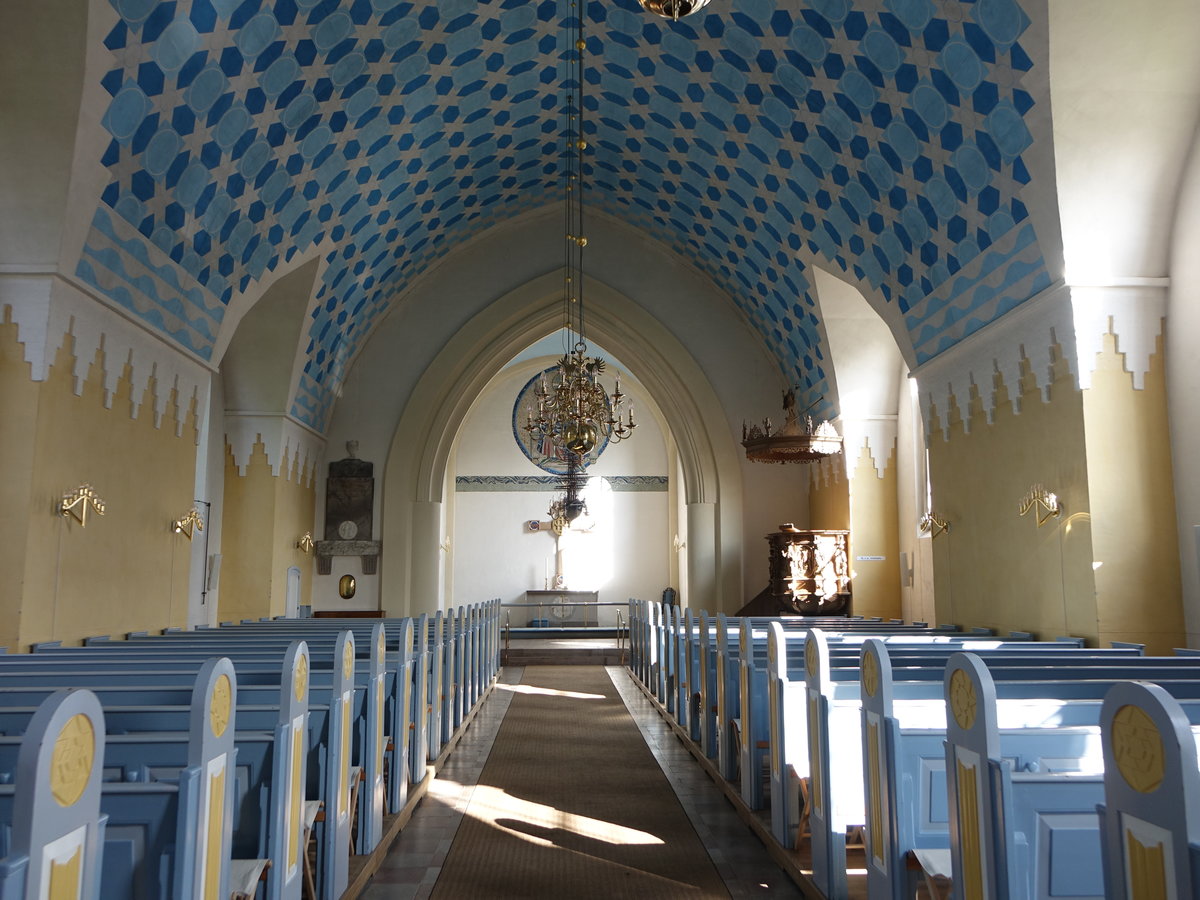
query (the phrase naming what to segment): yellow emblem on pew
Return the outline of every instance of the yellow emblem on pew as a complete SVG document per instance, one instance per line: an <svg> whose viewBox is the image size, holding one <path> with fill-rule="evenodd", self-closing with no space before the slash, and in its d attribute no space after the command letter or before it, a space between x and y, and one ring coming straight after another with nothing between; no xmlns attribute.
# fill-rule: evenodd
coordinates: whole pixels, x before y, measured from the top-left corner
<svg viewBox="0 0 1200 900"><path fill-rule="evenodd" d="M76 803L84 792L91 776L95 753L95 733L93 724L87 715L80 713L73 716L65 723L56 740L49 771L50 786L53 797L60 806L69 807Z"/></svg>
<svg viewBox="0 0 1200 900"><path fill-rule="evenodd" d="M869 696L875 696L879 688L879 682L880 678L878 661L872 653L868 652L863 658L862 663L861 679L863 688Z"/></svg>
<svg viewBox="0 0 1200 900"><path fill-rule="evenodd" d="M1112 719L1111 739L1113 753L1118 769L1130 787L1141 793L1150 793L1161 785L1165 772L1164 747L1161 735L1150 716L1138 706L1126 705L1119 709Z"/></svg>
<svg viewBox="0 0 1200 900"><path fill-rule="evenodd" d="M213 734L217 737L222 736L228 725L230 719L232 702L230 678L225 674L221 674L213 685L212 693L210 699L210 723Z"/></svg>
<svg viewBox="0 0 1200 900"><path fill-rule="evenodd" d="M343 667L344 677L348 679L352 678L354 669L354 649L352 641L347 641L344 647L343 656Z"/></svg>
<svg viewBox="0 0 1200 900"><path fill-rule="evenodd" d="M294 690L297 701L303 701L307 691L308 673L308 661L305 655L299 654L296 661Z"/></svg>
<svg viewBox="0 0 1200 900"><path fill-rule="evenodd" d="M950 699L953 715L959 727L964 730L969 730L975 725L977 700L973 683L965 671L957 668L951 676L950 687Z"/></svg>
<svg viewBox="0 0 1200 900"><path fill-rule="evenodd" d="M805 660L806 672L810 678L814 678L817 673L817 654L815 644L811 641L807 641L805 648Z"/></svg>
<svg viewBox="0 0 1200 900"><path fill-rule="evenodd" d="M60 806L73 806L83 793L91 776L91 765L96 759L96 731L88 717L82 713L78 713L67 720L54 743L54 754L50 759L50 791Z"/></svg>
<svg viewBox="0 0 1200 900"><path fill-rule="evenodd" d="M385 640L385 635L383 630L381 630L378 639L378 654L381 659L385 658L386 649Z"/></svg>

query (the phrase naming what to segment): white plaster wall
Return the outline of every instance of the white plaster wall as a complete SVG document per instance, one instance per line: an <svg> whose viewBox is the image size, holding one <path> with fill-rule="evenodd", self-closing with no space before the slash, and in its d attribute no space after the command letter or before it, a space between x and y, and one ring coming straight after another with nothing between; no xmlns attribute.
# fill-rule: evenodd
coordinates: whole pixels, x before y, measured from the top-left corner
<svg viewBox="0 0 1200 900"><path fill-rule="evenodd" d="M522 602L525 590L546 588L546 576L554 571L554 538L548 533L530 533L524 526L528 520L546 521L554 491L457 491L448 495L447 514L453 525L450 531L452 604L470 603L497 597L506 602ZM568 536L568 552L585 552L597 571L595 576L571 579L570 589L599 590L601 602L623 602L632 597L656 599L667 584L672 537L668 521L669 493L613 491L611 517L598 517L592 533ZM512 437L512 411L518 392L530 378L553 363L549 356L519 362L498 374L473 406L459 433L454 454L457 475L547 475L527 459ZM660 422L641 386L625 375L621 386L634 406L638 425L633 438L608 447L588 472L597 478L609 475L668 475L666 449ZM615 609L604 609L599 622L615 623ZM524 611L513 611L513 623L523 622ZM593 352L613 361L603 348L591 347ZM611 376L603 379L611 390Z"/></svg>
<svg viewBox="0 0 1200 900"><path fill-rule="evenodd" d="M1200 467L1195 449L1200 445L1200 407L1196 404L1200 389L1200 359L1194 349L1195 336L1200 334L1200 255L1196 252L1200 244L1200 140L1193 143L1188 169L1181 187L1172 244L1165 351L1168 381L1168 396L1175 483L1184 613L1189 647L1200 647L1200 537Z"/></svg>
<svg viewBox="0 0 1200 900"><path fill-rule="evenodd" d="M1166 272L1179 179L1186 165L1200 108L1200 5L1194 0L1160 0L1148 5L1124 0L1050 0L1050 72L1058 194L1068 283L1074 284L1105 284L1115 277L1160 277Z"/></svg>

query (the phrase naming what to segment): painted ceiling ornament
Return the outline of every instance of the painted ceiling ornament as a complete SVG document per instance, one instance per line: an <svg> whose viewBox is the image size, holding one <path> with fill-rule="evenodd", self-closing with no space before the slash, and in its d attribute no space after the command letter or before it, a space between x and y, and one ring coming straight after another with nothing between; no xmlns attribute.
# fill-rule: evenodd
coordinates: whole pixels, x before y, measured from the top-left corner
<svg viewBox="0 0 1200 900"><path fill-rule="evenodd" d="M658 16L676 21L683 17L693 14L706 6L709 0L639 0L642 7L647 11Z"/></svg>
<svg viewBox="0 0 1200 900"><path fill-rule="evenodd" d="M556 366L537 377L521 429L527 437L518 436L518 443L535 464L564 476L565 506L568 521L582 512L581 475L596 448L631 437L635 427L632 405L623 419L624 397L617 377L611 396L599 380L607 365L601 357L588 355L585 325L583 252L589 241L584 233L585 151L588 147L583 124L585 72L584 12L574 0L568 0L564 23L573 53L567 53L567 69L563 84L566 95L564 107L564 145L565 247L563 301L564 354ZM557 460L562 464L549 469L528 452L531 445L536 445L541 458ZM518 400L518 409L531 386L527 384Z"/></svg>
<svg viewBox="0 0 1200 900"><path fill-rule="evenodd" d="M805 412L803 423L796 411L796 398L794 389L789 389L783 393L783 408L785 412L785 423L781 429L775 430L769 418L763 420L762 425L743 425L743 443L748 461L775 463L808 462L816 461L842 452L842 438L829 421L814 422L808 411L825 398L818 398Z"/></svg>

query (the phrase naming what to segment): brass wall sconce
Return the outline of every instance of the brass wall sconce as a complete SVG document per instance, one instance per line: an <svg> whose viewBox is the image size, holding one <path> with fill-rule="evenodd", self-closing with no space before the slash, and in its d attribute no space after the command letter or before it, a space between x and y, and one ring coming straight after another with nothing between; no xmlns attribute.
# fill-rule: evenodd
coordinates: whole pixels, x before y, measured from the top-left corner
<svg viewBox="0 0 1200 900"><path fill-rule="evenodd" d="M98 515L104 515L106 508L105 502L99 498L90 484L85 483L73 491L64 492L63 496L58 506L58 513L64 517L69 516L75 519L82 527L86 527L88 511L92 510Z"/></svg>
<svg viewBox="0 0 1200 900"><path fill-rule="evenodd" d="M191 540L195 531L203 532L204 528L204 523L197 508L194 505L185 516L175 520L171 523L172 530L177 534L182 534L186 539Z"/></svg>
<svg viewBox="0 0 1200 900"><path fill-rule="evenodd" d="M305 554L311 553L315 547L315 543L311 531L307 531L296 544L296 548L300 550Z"/></svg>
<svg viewBox="0 0 1200 900"><path fill-rule="evenodd" d="M938 516L934 511L931 510L922 516L919 522L919 529L922 534L929 534L932 540L940 535L949 531L950 525L947 521Z"/></svg>
<svg viewBox="0 0 1200 900"><path fill-rule="evenodd" d="M1062 504L1055 493L1047 491L1043 485L1037 484L1032 486L1020 502L1019 515L1024 516L1033 510L1037 509L1037 523L1039 528L1051 518L1058 518L1062 512Z"/></svg>

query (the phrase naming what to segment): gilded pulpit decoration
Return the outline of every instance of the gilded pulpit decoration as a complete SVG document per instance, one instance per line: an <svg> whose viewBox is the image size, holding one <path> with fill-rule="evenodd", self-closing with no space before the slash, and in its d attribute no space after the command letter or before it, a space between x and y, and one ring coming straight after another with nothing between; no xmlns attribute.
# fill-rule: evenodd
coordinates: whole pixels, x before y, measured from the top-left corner
<svg viewBox="0 0 1200 900"><path fill-rule="evenodd" d="M770 547L770 568L771 590L781 610L807 615L839 615L847 613L851 596L848 551L848 531L822 530L800 530L787 523L777 532L767 536Z"/></svg>
<svg viewBox="0 0 1200 900"><path fill-rule="evenodd" d="M376 575L379 554L381 550L380 542L373 540L373 508L374 492L373 463L358 458L358 441L347 441L347 458L330 462L326 488L324 539L315 543L318 573L322 575L332 574L332 558L342 556L360 556L363 575Z"/></svg>

